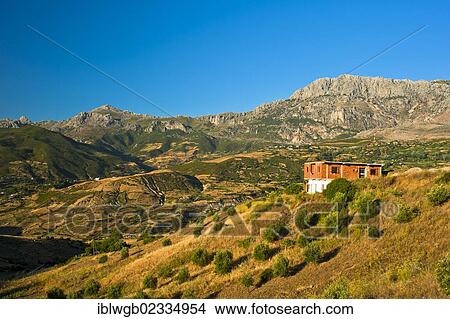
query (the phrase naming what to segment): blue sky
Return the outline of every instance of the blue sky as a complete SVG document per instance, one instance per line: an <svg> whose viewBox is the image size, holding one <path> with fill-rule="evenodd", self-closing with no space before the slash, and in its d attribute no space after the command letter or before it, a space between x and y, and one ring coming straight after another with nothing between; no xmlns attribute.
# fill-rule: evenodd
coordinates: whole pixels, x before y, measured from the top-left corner
<svg viewBox="0 0 450 319"><path fill-rule="evenodd" d="M247 111L262 103L287 97L295 90L320 77L333 77L345 73L423 25L427 27L355 72L359 75L417 79L450 79L450 20L448 16L450 5L447 1L363 1L218 1L94 1L0 1L0 117L16 118L24 113L33 120L62 119L103 104L109 104L140 113L163 115L158 109L115 83L32 31L30 25L162 107L169 114L197 115L230 111Z"/></svg>

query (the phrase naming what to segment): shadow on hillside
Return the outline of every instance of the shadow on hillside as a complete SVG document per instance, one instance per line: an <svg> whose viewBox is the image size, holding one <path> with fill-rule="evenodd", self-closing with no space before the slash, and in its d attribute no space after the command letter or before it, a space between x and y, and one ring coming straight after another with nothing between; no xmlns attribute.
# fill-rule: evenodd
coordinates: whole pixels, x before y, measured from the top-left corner
<svg viewBox="0 0 450 319"><path fill-rule="evenodd" d="M25 277L53 265L64 262L71 258L84 252L85 246L84 242L65 239L47 239L39 240L20 237L4 236L0 236L0 281Z"/></svg>
<svg viewBox="0 0 450 319"><path fill-rule="evenodd" d="M305 262L303 262L294 266L290 267L289 272L289 276L291 276L295 275L299 272L304 269L307 263Z"/></svg>
<svg viewBox="0 0 450 319"><path fill-rule="evenodd" d="M339 247L336 248L324 254L320 260L320 263L326 262L330 260L336 256L339 253L340 249Z"/></svg>

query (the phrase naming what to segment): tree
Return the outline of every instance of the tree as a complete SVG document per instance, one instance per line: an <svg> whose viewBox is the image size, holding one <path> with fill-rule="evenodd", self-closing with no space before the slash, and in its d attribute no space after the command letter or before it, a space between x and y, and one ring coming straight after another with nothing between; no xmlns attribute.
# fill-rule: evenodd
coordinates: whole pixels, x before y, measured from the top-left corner
<svg viewBox="0 0 450 319"><path fill-rule="evenodd" d="M266 260L270 258L270 251L269 247L265 244L263 243L259 243L261 244L256 245L253 252L253 258L254 256L255 260L262 261Z"/></svg>
<svg viewBox="0 0 450 319"><path fill-rule="evenodd" d="M320 261L321 255L321 250L319 244L316 242L309 242L304 249L303 254L304 258L307 263L317 263Z"/></svg>
<svg viewBox="0 0 450 319"><path fill-rule="evenodd" d="M232 269L233 257L232 252L228 250L220 250L215 254L214 259L215 269L216 273L221 275L225 274L230 273Z"/></svg>
<svg viewBox="0 0 450 319"><path fill-rule="evenodd" d="M83 291L83 295L86 297L88 297L96 295L99 291L101 287L100 283L96 280L92 279L90 279L86 284Z"/></svg>
<svg viewBox="0 0 450 319"><path fill-rule="evenodd" d="M157 288L157 284L158 280L157 277L156 277L151 274L147 274L144 278L143 282L143 286L144 288L155 289Z"/></svg>
<svg viewBox="0 0 450 319"><path fill-rule="evenodd" d="M191 260L195 265L203 267L207 265L211 262L211 256L206 249L202 248L197 248L193 253L191 257Z"/></svg>
<svg viewBox="0 0 450 319"><path fill-rule="evenodd" d="M345 199L347 202L352 200L356 192L356 187L353 183L346 179L342 178L337 178L339 179L332 180L327 186L323 193L326 198L330 201L332 201L337 193L339 192L345 195Z"/></svg>
<svg viewBox="0 0 450 319"><path fill-rule="evenodd" d="M190 278L190 274L187 268L186 267L182 267L178 272L175 279L176 279L179 284L183 283L189 280Z"/></svg>
<svg viewBox="0 0 450 319"><path fill-rule="evenodd" d="M289 261L285 256L279 255L276 260L273 267L273 272L274 276L279 276L284 277L288 275L289 273Z"/></svg>

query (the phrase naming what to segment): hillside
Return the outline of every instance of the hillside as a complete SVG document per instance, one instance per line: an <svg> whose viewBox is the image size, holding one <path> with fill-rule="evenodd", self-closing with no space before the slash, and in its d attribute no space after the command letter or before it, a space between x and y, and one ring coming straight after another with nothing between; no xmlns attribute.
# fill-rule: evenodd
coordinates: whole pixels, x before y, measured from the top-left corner
<svg viewBox="0 0 450 319"><path fill-rule="evenodd" d="M321 256L317 263L308 263L305 259L305 246L298 239L298 234L293 225L295 212L300 205L313 201L324 201L322 195L308 195L303 193L277 192L266 198L237 205L235 215L223 212L216 217L207 216L203 221L203 230L201 236L175 234L168 236L172 244L163 239L130 241L129 257L122 257L119 252L109 252L107 262L99 263L99 255L81 256L68 263L31 276L5 283L0 292L2 297L44 297L46 291L52 287L59 287L72 296L79 298L83 295L83 287L91 280L97 280L101 287L92 297L106 297L113 290L123 297L146 296L161 298L175 297L230 298L296 298L319 297L332 293L339 293L354 298L441 298L445 297L439 288L435 273L437 262L449 252L450 243L449 232L450 204L449 200L440 205L431 205L425 194L435 185L443 185L449 190L448 177L442 178L444 170L415 170L373 180L359 180L356 184L358 191L357 196L368 196L386 203L402 204L414 208L414 214L407 221L395 222L398 211L390 204L368 220L371 229L369 238L358 216L353 213L356 203L350 206L350 222L337 235L332 233L314 242L320 249ZM269 241L270 257L263 261L255 260L254 251L255 246L264 241L257 231L253 236L242 227L250 221L271 222L282 219L289 231L286 237ZM206 248L210 254L226 248L232 252L233 263L230 274L220 275L215 273L213 263L203 267L194 265L191 260L192 251L198 247ZM288 272L283 276L269 277L267 270L272 268L281 254L289 259ZM148 274L157 278L157 288L143 288L144 279ZM190 276L181 280L176 275L185 266ZM240 282L244 275L252 279L248 288ZM223 231L217 231L213 224L223 221Z"/></svg>
<svg viewBox="0 0 450 319"><path fill-rule="evenodd" d="M109 151L103 148L77 142L59 133L53 132L37 126L27 125L19 128L6 128L0 129L0 177L11 176L30 180L55 181L67 179L72 180L88 179L98 177L118 175L151 169L133 158Z"/></svg>

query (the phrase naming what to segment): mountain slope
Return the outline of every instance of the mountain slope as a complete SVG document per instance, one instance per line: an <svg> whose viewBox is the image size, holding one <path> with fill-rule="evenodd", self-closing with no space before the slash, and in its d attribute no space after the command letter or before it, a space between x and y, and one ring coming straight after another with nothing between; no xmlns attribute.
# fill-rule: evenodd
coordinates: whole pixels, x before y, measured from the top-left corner
<svg viewBox="0 0 450 319"><path fill-rule="evenodd" d="M443 114L449 111L450 101L450 81L420 81L400 80L344 75L336 78L322 78L293 93L288 99L265 104L258 107L253 111L245 113L227 113L202 117L201 119L214 125L215 129L225 135L232 135L238 137L247 137L251 136L294 143L310 142L316 140L334 138L340 135L351 135L373 129L380 129L397 127L401 129L402 125L424 123L441 123L444 130L448 129L448 122L444 121Z"/></svg>
<svg viewBox="0 0 450 319"><path fill-rule="evenodd" d="M111 152L98 147L77 142L59 133L53 132L37 126L28 125L18 128L0 129L0 175L9 175L20 176L28 178L58 181L65 179L87 179L102 176L118 175L151 169L121 154Z"/></svg>

